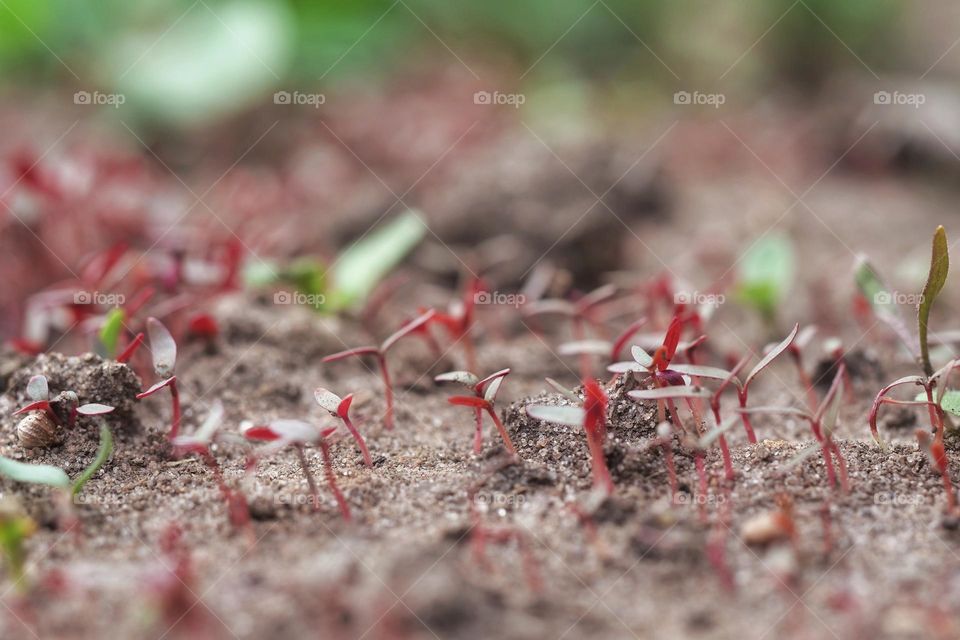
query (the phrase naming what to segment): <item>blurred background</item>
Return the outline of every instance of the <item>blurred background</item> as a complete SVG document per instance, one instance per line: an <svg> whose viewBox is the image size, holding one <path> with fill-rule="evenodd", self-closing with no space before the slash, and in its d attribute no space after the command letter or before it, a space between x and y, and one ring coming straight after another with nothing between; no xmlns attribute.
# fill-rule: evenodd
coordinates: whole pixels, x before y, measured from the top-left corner
<svg viewBox="0 0 960 640"><path fill-rule="evenodd" d="M454 284L467 268L485 272L496 286L519 289L542 262L563 266L567 283L584 290L629 272L689 279L701 290L723 290L748 245L769 233L789 238L799 250L844 270L859 251L877 252L876 261L908 289L921 277L929 230L952 211L960 158L960 4L928 0L921 9L899 0L746 0L735 2L613 0L445 2L430 0L234 0L54 1L0 0L0 203L0 265L9 284L0 294L0 331L6 338L43 333L25 326L30 295L83 275L111 249L133 251L144 283L181 255L195 254L227 271L238 265L220 259L272 264L307 255L331 264L337 251L408 208L421 210L426 239L412 262L438 284ZM800 269L797 308L822 300L823 277Z"/></svg>

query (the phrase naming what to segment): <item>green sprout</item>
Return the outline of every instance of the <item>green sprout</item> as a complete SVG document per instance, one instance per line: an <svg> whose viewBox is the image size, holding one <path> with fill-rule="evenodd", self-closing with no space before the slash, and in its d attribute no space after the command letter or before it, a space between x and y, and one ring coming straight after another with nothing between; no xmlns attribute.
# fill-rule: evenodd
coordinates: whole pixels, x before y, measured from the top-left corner
<svg viewBox="0 0 960 640"><path fill-rule="evenodd" d="M25 578L26 551L24 547L24 541L36 531L37 525L34 520L27 515L18 501L12 498L5 498L0 503L0 549L14 585L22 591L25 587L24 576Z"/></svg>
<svg viewBox="0 0 960 640"><path fill-rule="evenodd" d="M739 263L737 295L740 300L758 311L766 323L772 327L775 323L777 309L789 290L794 276L794 255L792 245L786 237L775 235L770 235L762 238L753 244L746 252Z"/></svg>
<svg viewBox="0 0 960 640"><path fill-rule="evenodd" d="M116 352L119 339L124 327L125 313L123 309L118 307L109 311L106 316L98 335L100 344L106 357L111 359L115 357Z"/></svg>
<svg viewBox="0 0 960 640"><path fill-rule="evenodd" d="M100 429L100 444L95 458L73 482L61 468L52 465L42 464L30 464L0 456L0 475L7 477L17 482L50 486L70 494L71 497L78 495L84 486L108 459L113 450L113 439L109 427L103 422Z"/></svg>
<svg viewBox="0 0 960 640"><path fill-rule="evenodd" d="M261 261L250 265L245 274L247 285L257 287L281 284L287 284L308 297L314 307L325 312L335 312L355 306L367 298L380 281L411 252L425 235L426 227L417 211L409 210L378 229L362 237L328 265L314 258L301 258L284 267Z"/></svg>

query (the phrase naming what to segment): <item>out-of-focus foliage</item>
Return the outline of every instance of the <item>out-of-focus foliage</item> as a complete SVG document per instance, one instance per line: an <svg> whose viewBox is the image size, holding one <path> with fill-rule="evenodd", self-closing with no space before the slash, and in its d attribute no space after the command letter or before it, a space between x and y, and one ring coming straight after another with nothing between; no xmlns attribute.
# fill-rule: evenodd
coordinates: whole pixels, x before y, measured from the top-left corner
<svg viewBox="0 0 960 640"><path fill-rule="evenodd" d="M694 82L715 82L735 65L738 82L766 79L807 83L841 67L878 68L881 49L887 64L896 64L888 49L904 0L755 0L716 4L693 0L573 0L565 3L552 0L402 0L100 0L96 2L7 0L0 6L0 73L35 82L44 78L91 91L95 88L127 95L129 109L145 117L177 125L201 123L240 110L278 88L317 88L361 77L366 83L401 66L412 68L423 62L470 66L479 75L490 66L514 70L522 82L577 78L617 86L659 84L667 94Z"/></svg>

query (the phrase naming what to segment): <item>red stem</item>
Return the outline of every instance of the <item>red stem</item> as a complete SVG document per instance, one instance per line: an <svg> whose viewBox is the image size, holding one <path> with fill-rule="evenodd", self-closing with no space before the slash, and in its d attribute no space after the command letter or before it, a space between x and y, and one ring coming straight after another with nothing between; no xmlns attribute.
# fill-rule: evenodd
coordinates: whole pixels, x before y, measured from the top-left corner
<svg viewBox="0 0 960 640"><path fill-rule="evenodd" d="M372 459L364 439L347 415L341 416L344 423L350 433L356 442L362 453L365 464L368 468L372 468Z"/></svg>
<svg viewBox="0 0 960 640"><path fill-rule="evenodd" d="M377 357L382 377L385 387L386 412L384 418L384 425L388 430L392 430L394 426L393 393L391 380L384 353L379 353Z"/></svg>
<svg viewBox="0 0 960 640"><path fill-rule="evenodd" d="M307 480L311 495L314 511L319 510L320 505L319 492L315 481L306 459L302 445L296 445L295 448L299 462Z"/></svg>
<svg viewBox="0 0 960 640"><path fill-rule="evenodd" d="M513 455L517 454L516 450L508 433L500 419L496 413L492 405L488 405L486 408L487 412L493 420L501 436L508 451Z"/></svg>
<svg viewBox="0 0 960 640"><path fill-rule="evenodd" d="M134 354L144 339L144 333L140 331L132 340L122 352L117 356L116 361L119 363L126 363Z"/></svg>
<svg viewBox="0 0 960 640"><path fill-rule="evenodd" d="M329 444L325 441L321 440L320 444L326 477L329 485L334 495L339 507L344 520L348 522L352 520L350 511L347 503L336 482L329 448Z"/></svg>
<svg viewBox="0 0 960 640"><path fill-rule="evenodd" d="M707 523L707 515L706 506L708 491L708 482L704 460L704 456L702 451L695 452L695 464L699 479L699 493L700 497L698 507L701 521Z"/></svg>
<svg viewBox="0 0 960 640"><path fill-rule="evenodd" d="M171 395L172 405L172 420L171 429L168 437L171 441L178 436L181 420L181 412L179 394L176 381L174 378L168 386Z"/></svg>
<svg viewBox="0 0 960 640"><path fill-rule="evenodd" d="M730 455L729 448L724 435L719 435L718 442L721 450L725 471L725 476L728 481L734 481L735 475ZM721 424L718 403L712 405L715 421L718 429Z"/></svg>
<svg viewBox="0 0 960 640"><path fill-rule="evenodd" d="M603 490L606 495L611 495L614 491L614 485L607 466L603 450L602 441L598 434L592 435L587 433L587 441L591 456L591 465L593 473L594 483L594 487Z"/></svg>
<svg viewBox="0 0 960 640"><path fill-rule="evenodd" d="M757 443L757 439L749 417L746 412L742 412L741 417L744 428L748 438L749 443L753 444ZM745 388L743 392L738 392L739 404L742 409L745 409L747 404L747 393Z"/></svg>
<svg viewBox="0 0 960 640"><path fill-rule="evenodd" d="M482 449L482 408L475 408L475 416L476 426L474 442L474 453L479 454Z"/></svg>

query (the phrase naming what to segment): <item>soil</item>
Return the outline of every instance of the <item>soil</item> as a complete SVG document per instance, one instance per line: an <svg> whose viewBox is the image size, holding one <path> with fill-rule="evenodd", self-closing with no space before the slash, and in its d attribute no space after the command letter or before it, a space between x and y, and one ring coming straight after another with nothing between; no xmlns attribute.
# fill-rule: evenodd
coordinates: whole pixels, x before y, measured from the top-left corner
<svg viewBox="0 0 960 640"><path fill-rule="evenodd" d="M465 366L459 344L437 359L423 342L410 338L389 355L398 386L396 429L382 428L382 387L372 363L356 359L323 365L322 356L385 337L387 321L370 336L354 319L322 316L306 308L272 305L266 296L238 295L218 301L219 338L181 344L177 372L184 409L184 433L196 429L217 399L226 407L225 432L213 449L229 485L246 494L253 518L250 528L234 527L209 470L195 458L175 459L165 438L171 411L165 393L133 404L132 394L155 380L139 358L130 368L89 356L70 358L54 353L27 360L9 353L1 354L0 455L59 466L73 478L91 461L99 443L96 421L83 418L59 448L25 451L16 441L14 416L30 375L46 373L54 393L73 388L82 400L114 404L115 452L66 512L46 489L0 479L3 495L15 495L41 527L28 541L28 590L4 594L3 638L705 638L953 638L960 635L960 521L946 516L942 481L916 444L914 429L925 425L909 409L885 409L880 428L889 448L882 450L871 440L864 416L881 383L913 371L882 327L859 328L846 317L847 283L820 299L822 270L806 268L781 317L822 326L820 338L838 335L846 344L854 385L836 434L849 471L850 491L829 490L820 454L790 463L814 441L807 426L792 418L759 415L754 423L762 442L750 445L739 429L728 434L737 480L727 487L717 450L708 454L709 491L698 492L693 456L680 440L672 443L681 490L672 501L662 447L656 437L656 409L625 398L627 379L610 384L609 437L605 452L617 492L605 500L592 493L588 450L582 430L532 421L523 410L530 402L570 404L542 381L547 376L575 385L577 362L556 355L556 345L570 337L560 324L536 334L522 321L503 321L500 308L482 309L477 339L481 372L511 367L497 403L520 457L511 459L488 420L481 453L473 454L473 412L446 402L451 390L432 384L435 373ZM608 261L590 261L578 271L591 284L612 267L654 275L667 267L690 278L730 266L744 242L772 224L792 234L803 262L846 272L851 249L884 248L873 256L882 271L893 272L896 258L926 247L928 233L955 201L948 189L887 176L827 173L800 209L781 215L793 200L767 172L759 127L743 140L761 151L758 159L732 137L714 151L725 159L706 178L691 167L684 137L703 134L701 125L686 123L665 150L662 169L675 195L668 225L645 181L625 186L617 196L638 212L627 226L615 220ZM285 417L334 424L312 398L316 386L356 395L353 411L375 461L369 470L349 436L333 444L334 471L355 519L345 523L325 483L316 511L293 451L279 452L247 472L248 446L238 440L239 422ZM777 331L729 304L711 322L708 358L759 350ZM786 360L776 363L751 392L751 404L803 405L795 372ZM785 173L801 192L832 165L815 152L824 140L806 140L808 155L790 160ZM743 528L757 517L790 511L797 533L748 545ZM420 296L393 296L382 318L401 318L454 292L426 287ZM495 197L493 178L478 185L475 216L523 198L529 186ZM816 340L805 355L809 369L830 376ZM941 327L959 301L948 291L934 316ZM163 548L173 522L184 532L175 552ZM321 451L307 448L307 461L322 480ZM849 213L868 209L877 217L867 225ZM600 173L615 180L621 163L610 161ZM489 225L509 233L509 215ZM950 442L952 469L960 458ZM589 216L610 217L600 206Z"/></svg>

